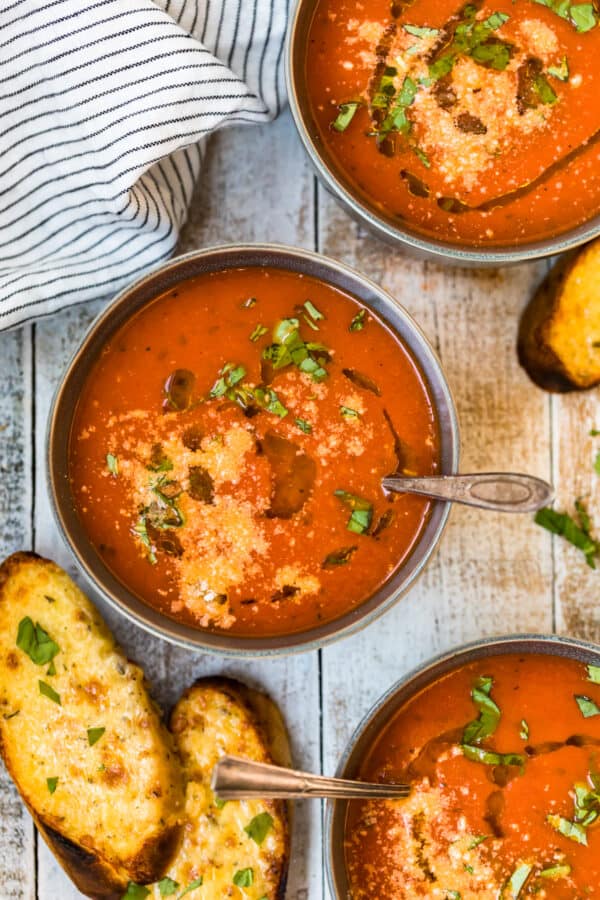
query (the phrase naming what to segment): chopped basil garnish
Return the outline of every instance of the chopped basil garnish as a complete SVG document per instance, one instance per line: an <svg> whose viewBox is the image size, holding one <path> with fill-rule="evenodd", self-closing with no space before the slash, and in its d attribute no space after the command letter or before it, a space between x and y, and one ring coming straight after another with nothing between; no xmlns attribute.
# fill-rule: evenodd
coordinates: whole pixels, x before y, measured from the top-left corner
<svg viewBox="0 0 600 900"><path fill-rule="evenodd" d="M511 45L491 36L510 18L506 13L495 12L482 22L476 19L477 7L468 4L464 9L464 17L456 26L453 39L442 55L429 65L429 78L435 81L449 74L460 57L466 55L482 66L503 71L508 66L511 56Z"/></svg>
<svg viewBox="0 0 600 900"><path fill-rule="evenodd" d="M463 733L462 743L467 745L479 743L494 734L500 720L501 714L500 710L494 701L490 698L491 689L493 685L493 679L488 676L480 676L472 689L471 694L472 699L479 711L479 717L466 726Z"/></svg>
<svg viewBox="0 0 600 900"><path fill-rule="evenodd" d="M38 622L34 625L30 617L26 617L19 622L16 643L17 647L27 654L32 661L37 665L42 666L50 663L59 652L59 646L49 635Z"/></svg>
<svg viewBox="0 0 600 900"><path fill-rule="evenodd" d="M539 877L549 879L556 879L568 877L571 873L572 870L570 864L561 864L544 869L539 873Z"/></svg>
<svg viewBox="0 0 600 900"><path fill-rule="evenodd" d="M118 477L118 458L111 453L107 453L106 458L107 467L109 471L114 477Z"/></svg>
<svg viewBox="0 0 600 900"><path fill-rule="evenodd" d="M50 777L46 779L47 785L48 790L50 794L54 794L56 790L58 784L59 778L57 777Z"/></svg>
<svg viewBox="0 0 600 900"><path fill-rule="evenodd" d="M409 76L405 76L402 86L395 100L377 131L377 137L380 142L384 139L392 132L398 132L404 134L408 134L411 129L411 124L407 116L406 111L413 103L418 89L417 85Z"/></svg>
<svg viewBox="0 0 600 900"><path fill-rule="evenodd" d="M352 332L359 331L364 328L366 313L366 309L361 309L353 318L348 329Z"/></svg>
<svg viewBox="0 0 600 900"><path fill-rule="evenodd" d="M263 324L258 324L251 333L250 338L251 341L254 342L258 341L262 336L268 332L268 328L262 325Z"/></svg>
<svg viewBox="0 0 600 900"><path fill-rule="evenodd" d="M133 533L138 536L142 544L146 547L148 551L146 555L149 562L154 566L157 562L157 558L151 541L148 534L147 528L146 515L141 515L136 524L132 529Z"/></svg>
<svg viewBox="0 0 600 900"><path fill-rule="evenodd" d="M527 761L524 755L513 753L502 754L477 746L462 744L461 748L464 754L467 759L487 765L496 766L519 767L523 767Z"/></svg>
<svg viewBox="0 0 600 900"><path fill-rule="evenodd" d="M351 408L342 405L340 408L340 413L343 417L347 418L351 418L360 419L360 414L355 410Z"/></svg>
<svg viewBox="0 0 600 900"><path fill-rule="evenodd" d="M332 568L338 566L347 564L356 550L358 549L357 546L350 546L331 553L327 556L322 564L322 568Z"/></svg>
<svg viewBox="0 0 600 900"><path fill-rule="evenodd" d="M233 877L233 884L239 887L247 887L252 886L254 879L254 873L252 868L246 868L237 871Z"/></svg>
<svg viewBox="0 0 600 900"><path fill-rule="evenodd" d="M600 684L600 667L592 665L587 665L588 680L596 684Z"/></svg>
<svg viewBox="0 0 600 900"><path fill-rule="evenodd" d="M299 418L295 418L295 423L300 430L307 434L312 434L312 425L304 419Z"/></svg>
<svg viewBox="0 0 600 900"><path fill-rule="evenodd" d="M522 719L520 725L520 729L519 736L524 740L529 740L529 728L528 724L526 720Z"/></svg>
<svg viewBox="0 0 600 900"><path fill-rule="evenodd" d="M533 866L529 864L521 864L515 870L504 886L501 893L501 900L518 900L525 885L532 871Z"/></svg>
<svg viewBox="0 0 600 900"><path fill-rule="evenodd" d="M179 883L167 876L166 876L158 882L159 893L161 897L165 897L174 895L179 887Z"/></svg>
<svg viewBox="0 0 600 900"><path fill-rule="evenodd" d="M275 392L272 388L264 388L259 386L255 389L254 394L256 400L261 408L276 415L281 418L287 417L288 411L283 405Z"/></svg>
<svg viewBox="0 0 600 900"><path fill-rule="evenodd" d="M485 841L489 839L490 835L480 835L475 837L474 837L467 847L467 850L471 850L475 848Z"/></svg>
<svg viewBox="0 0 600 900"><path fill-rule="evenodd" d="M421 38L437 37L440 33L439 29L423 26L417 26L409 24L402 25L404 31L411 35L423 39Z"/></svg>
<svg viewBox="0 0 600 900"><path fill-rule="evenodd" d="M233 388L237 384L246 376L246 369L241 365L236 365L233 363L226 363L219 372L219 376L208 394L211 399L216 399L225 395L229 388Z"/></svg>
<svg viewBox="0 0 600 900"><path fill-rule="evenodd" d="M351 122L357 110L362 104L358 101L351 101L349 102L343 103L338 106L339 111L336 119L332 122L331 127L338 132L344 132Z"/></svg>
<svg viewBox="0 0 600 900"><path fill-rule="evenodd" d="M551 105L557 102L557 96L547 79L543 73L537 73L533 79L532 87L537 94L540 102L546 105Z"/></svg>
<svg viewBox="0 0 600 900"><path fill-rule="evenodd" d="M199 877L186 886L182 892L178 896L178 900L191 892L199 887L203 885L203 878Z"/></svg>
<svg viewBox="0 0 600 900"><path fill-rule="evenodd" d="M596 703L590 698L584 695L575 695L575 699L580 710L584 718L589 718L600 715L600 709Z"/></svg>
<svg viewBox="0 0 600 900"><path fill-rule="evenodd" d="M273 818L268 812L264 812L255 816L244 829L246 833L256 844L261 845L273 824Z"/></svg>
<svg viewBox="0 0 600 900"><path fill-rule="evenodd" d="M351 511L351 515L347 523L347 529L353 533L362 534L368 531L371 524L373 512L373 507L371 503L363 499L344 490L339 489L333 492Z"/></svg>
<svg viewBox="0 0 600 900"><path fill-rule="evenodd" d="M597 542L593 540L587 531L588 526L587 522L582 522L580 527L571 516L565 513L560 513L550 508L543 508L536 513L534 521L538 524L554 534L562 536L569 542L582 551L589 566L595 568L595 558L599 549Z"/></svg>
<svg viewBox="0 0 600 900"><path fill-rule="evenodd" d="M39 691L40 693L59 705L63 705L61 703L60 695L49 685L45 682L39 679Z"/></svg>
<svg viewBox="0 0 600 900"><path fill-rule="evenodd" d="M51 676L57 675L56 674L56 667L54 661L51 661L50 665L46 671L46 675Z"/></svg>
<svg viewBox="0 0 600 900"><path fill-rule="evenodd" d="M148 888L142 885L137 884L133 882L129 882L126 891L120 900L143 900L151 894Z"/></svg>
<svg viewBox="0 0 600 900"><path fill-rule="evenodd" d="M589 435L593 437L598 436L600 435L600 430L595 428L591 428L589 432Z"/></svg>
<svg viewBox="0 0 600 900"><path fill-rule="evenodd" d="M587 838L586 829L581 825L558 815L547 815L547 823L558 832L564 836L580 844L587 846Z"/></svg>
<svg viewBox="0 0 600 900"><path fill-rule="evenodd" d="M599 18L597 13L592 3L573 3L568 0L534 0L539 4L545 6L562 18L570 22L575 27L578 32L583 33L592 29L598 24Z"/></svg>
<svg viewBox="0 0 600 900"><path fill-rule="evenodd" d="M564 56L559 66L548 66L548 74L557 79L563 82L568 81L570 75L568 61L566 56Z"/></svg>
<svg viewBox="0 0 600 900"><path fill-rule="evenodd" d="M263 351L263 359L270 361L274 369L279 369L294 364L300 371L310 375L314 381L321 382L327 377L327 372L324 366L329 360L329 352L322 344L311 342L306 342L301 338L299 330L299 321L296 317L279 321L273 331L273 343Z"/></svg>
<svg viewBox="0 0 600 900"><path fill-rule="evenodd" d="M587 784L579 783L574 786L574 794L575 798L574 802L575 808L574 821L586 828L597 820L600 813L600 793L597 789L591 790Z"/></svg>
<svg viewBox="0 0 600 900"><path fill-rule="evenodd" d="M324 319L325 317L314 305L310 300L304 302L304 307L308 314L315 322Z"/></svg>
<svg viewBox="0 0 600 900"><path fill-rule="evenodd" d="M422 149L415 145L412 148L415 154L421 162L427 169L431 168L431 163L426 153Z"/></svg>
<svg viewBox="0 0 600 900"><path fill-rule="evenodd" d="M87 735L89 747L93 745L98 742L105 732L105 727L96 727L87 729Z"/></svg>

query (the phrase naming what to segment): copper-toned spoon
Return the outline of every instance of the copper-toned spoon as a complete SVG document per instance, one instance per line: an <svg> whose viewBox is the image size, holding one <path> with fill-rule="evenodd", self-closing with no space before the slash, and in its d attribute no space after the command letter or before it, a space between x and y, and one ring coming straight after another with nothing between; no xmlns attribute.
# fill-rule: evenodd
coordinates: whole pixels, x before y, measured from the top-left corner
<svg viewBox="0 0 600 900"><path fill-rule="evenodd" d="M411 477L395 474L383 479L382 483L385 490L400 493L413 493L425 495L437 499L496 511L526 513L534 512L550 503L553 497L553 486L535 476L513 473L477 473L475 474L417 477Z"/></svg>
<svg viewBox="0 0 600 900"><path fill-rule="evenodd" d="M395 799L406 798L410 792L410 786L405 784L379 784L362 782L338 778L321 776L267 764L259 763L225 755L216 765L213 770L211 786L216 795L223 800L234 800L254 798L279 798L283 799L306 798L371 799Z"/></svg>

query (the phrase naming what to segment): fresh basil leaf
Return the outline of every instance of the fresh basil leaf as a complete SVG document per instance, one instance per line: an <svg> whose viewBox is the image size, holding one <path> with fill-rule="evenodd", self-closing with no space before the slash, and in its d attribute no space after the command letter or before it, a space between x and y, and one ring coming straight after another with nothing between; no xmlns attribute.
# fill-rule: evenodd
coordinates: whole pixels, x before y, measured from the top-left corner
<svg viewBox="0 0 600 900"><path fill-rule="evenodd" d="M356 546L349 546L351 547L346 547L328 554L323 563L322 564L322 568L332 568L338 566L347 564L358 547Z"/></svg>
<svg viewBox="0 0 600 900"><path fill-rule="evenodd" d="M268 812L264 812L255 816L244 829L246 833L254 842L260 846L262 844L273 824L273 818Z"/></svg>
<svg viewBox="0 0 600 900"><path fill-rule="evenodd" d="M515 870L503 887L501 894L501 900L518 900L525 885L532 871L533 866L529 864L521 864Z"/></svg>
<svg viewBox="0 0 600 900"><path fill-rule="evenodd" d="M146 558L154 566L157 562L157 558L152 543L148 534L146 516L142 514L132 529L132 533L138 537L147 550Z"/></svg>
<svg viewBox="0 0 600 900"><path fill-rule="evenodd" d="M562 82L568 82L570 74L568 60L566 56L564 56L559 66L548 66L548 74Z"/></svg>
<svg viewBox="0 0 600 900"><path fill-rule="evenodd" d="M371 524L373 512L373 506L369 501L343 490L339 489L333 492L351 511L351 515L347 523L347 529L353 533L364 534L369 528Z"/></svg>
<svg viewBox="0 0 600 900"><path fill-rule="evenodd" d="M490 696L491 689L493 685L493 679L488 676L481 676L472 689L471 694L472 699L479 711L479 717L464 728L462 743L467 745L479 743L494 734L501 717L501 711Z"/></svg>
<svg viewBox="0 0 600 900"><path fill-rule="evenodd" d="M565 878L570 875L572 870L570 864L562 864L541 870L539 873L539 877L553 880L561 878Z"/></svg>
<svg viewBox="0 0 600 900"><path fill-rule="evenodd" d="M159 893L161 897L165 897L174 895L179 887L179 883L167 876L166 876L158 882Z"/></svg>
<svg viewBox="0 0 600 900"><path fill-rule="evenodd" d="M300 430L307 434L312 434L312 425L304 419L300 418L295 418L295 423Z"/></svg>
<svg viewBox="0 0 600 900"><path fill-rule="evenodd" d="M594 28L598 22L598 16L592 3L572 4L569 12L571 21L574 23L578 32L584 33Z"/></svg>
<svg viewBox="0 0 600 900"><path fill-rule="evenodd" d="M343 133L350 124L357 110L362 104L357 101L353 101L340 104L338 108L339 112L335 120L332 122L331 127L338 132Z"/></svg>
<svg viewBox="0 0 600 900"><path fill-rule="evenodd" d="M87 729L88 743L90 747L97 743L102 736L105 732L105 727L96 727Z"/></svg>
<svg viewBox="0 0 600 900"><path fill-rule="evenodd" d="M46 779L47 785L48 790L50 794L54 794L55 791L58 784L59 778L57 777L51 777Z"/></svg>
<svg viewBox="0 0 600 900"><path fill-rule="evenodd" d="M361 309L352 319L349 328L351 332L359 331L363 329L365 323L366 309Z"/></svg>
<svg viewBox="0 0 600 900"><path fill-rule="evenodd" d="M60 695L49 685L45 682L41 680L38 681L39 687L39 691L40 693L59 705L63 705L61 703Z"/></svg>
<svg viewBox="0 0 600 900"><path fill-rule="evenodd" d="M315 321L323 320L325 318L324 314L319 311L310 300L306 300L304 304L303 304L309 316Z"/></svg>
<svg viewBox="0 0 600 900"><path fill-rule="evenodd" d="M27 616L20 621L18 628L16 643L17 647L27 654L36 665L42 666L50 663L61 650L58 645L39 623L33 624L31 618Z"/></svg>
<svg viewBox="0 0 600 900"><path fill-rule="evenodd" d="M580 527L576 524L572 517L565 513L560 513L550 508L543 508L536 513L534 520L537 524L554 534L561 536L583 552L590 567L595 568L595 557L598 552L598 544Z"/></svg>
<svg viewBox="0 0 600 900"><path fill-rule="evenodd" d="M600 715L600 709L596 703L590 698L584 695L575 695L575 699L580 710L584 718L589 718Z"/></svg>
<svg viewBox="0 0 600 900"><path fill-rule="evenodd" d="M473 761L488 765L496 766L519 767L523 767L526 763L526 757L520 754L512 753L502 754L477 746L461 744L461 748L466 758Z"/></svg>
<svg viewBox="0 0 600 900"><path fill-rule="evenodd" d="M122 896L121 900L143 900L150 895L150 891L147 887L129 881L126 892Z"/></svg>
<svg viewBox="0 0 600 900"><path fill-rule="evenodd" d="M409 24L405 24L402 26L404 31L411 35L423 39L421 38L437 37L440 33L439 29L423 26L417 26Z"/></svg>
<svg viewBox="0 0 600 900"><path fill-rule="evenodd" d="M415 144L412 148L415 154L421 162L427 169L431 169L431 163L427 155L421 148L416 145Z"/></svg>
<svg viewBox="0 0 600 900"><path fill-rule="evenodd" d="M533 87L541 102L546 105L552 105L557 102L558 98L547 79L541 72L533 78Z"/></svg>
<svg viewBox="0 0 600 900"><path fill-rule="evenodd" d="M324 367L324 363L329 359L329 351L323 345L313 342L305 342L299 334L299 321L296 317L279 321L273 330L273 343L263 350L263 359L270 361L274 369L279 369L294 364L301 371L311 375L314 381L320 382L326 378L328 374Z"/></svg>
<svg viewBox="0 0 600 900"><path fill-rule="evenodd" d="M111 453L107 453L106 458L107 467L109 471L114 477L118 477L118 458Z"/></svg>
<svg viewBox="0 0 600 900"><path fill-rule="evenodd" d="M257 341L268 332L268 328L262 325L263 324L258 324L251 333L250 339L253 343Z"/></svg>
<svg viewBox="0 0 600 900"><path fill-rule="evenodd" d="M255 389L254 394L256 400L260 407L269 412L281 418L288 416L288 409L282 404L274 390L271 388L264 388L259 386Z"/></svg>
<svg viewBox="0 0 600 900"><path fill-rule="evenodd" d="M573 822L559 815L547 815L547 823L558 832L564 836L580 844L587 846L587 836L585 828L581 825Z"/></svg>
<svg viewBox="0 0 600 900"><path fill-rule="evenodd" d="M234 387L246 376L246 369L241 365L236 365L232 363L226 363L219 372L219 376L213 385L209 393L210 399L217 399L225 395L229 389Z"/></svg>
<svg viewBox="0 0 600 900"><path fill-rule="evenodd" d="M526 720L522 719L520 725L520 729L519 736L524 740L529 740L529 728L528 724Z"/></svg>
<svg viewBox="0 0 600 900"><path fill-rule="evenodd" d="M589 665L587 666L588 680L591 682L598 684L600 684L600 666Z"/></svg>
<svg viewBox="0 0 600 900"><path fill-rule="evenodd" d="M254 873L252 868L247 868L236 871L234 875L233 880L233 884L239 887L247 887L252 886L254 879Z"/></svg>
<svg viewBox="0 0 600 900"><path fill-rule="evenodd" d="M495 70L502 71L506 69L510 62L511 54L509 46L503 43L478 44L472 48L470 55L473 60L481 65ZM553 101L542 101L545 102L555 102ZM555 100L557 95L554 95Z"/></svg>
<svg viewBox="0 0 600 900"><path fill-rule="evenodd" d="M48 676L52 676L56 675L56 667L54 661L55 660L52 660L47 670L46 671L46 675Z"/></svg>
<svg viewBox="0 0 600 900"><path fill-rule="evenodd" d="M177 900L178 900L191 892L195 890L203 884L203 878L199 877L186 886L182 892L178 896Z"/></svg>

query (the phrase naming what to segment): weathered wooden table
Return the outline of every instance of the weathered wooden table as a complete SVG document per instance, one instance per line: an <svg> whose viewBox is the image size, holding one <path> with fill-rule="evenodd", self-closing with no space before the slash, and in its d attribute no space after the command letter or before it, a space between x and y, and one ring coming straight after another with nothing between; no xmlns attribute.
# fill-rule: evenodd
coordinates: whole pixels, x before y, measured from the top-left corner
<svg viewBox="0 0 600 900"><path fill-rule="evenodd" d="M529 471L556 482L560 506L570 506L576 496L588 496L592 511L600 502L600 478L592 471L596 447L588 429L600 425L598 392L552 398L533 387L516 362L515 343L519 311L548 265L543 263L496 271L458 271L412 260L374 240L352 222L314 180L287 114L272 126L222 132L208 144L203 175L181 243L181 251L223 242L276 241L313 248L352 264L388 289L417 319L440 354L457 403L462 430L462 471L505 469ZM456 508L438 551L418 585L387 615L355 637L321 651L273 661L230 662L186 652L151 637L111 613L106 614L124 648L143 665L161 702L167 706L199 675L222 672L266 688L281 705L291 730L297 765L331 774L350 734L367 709L392 682L427 657L478 636L523 631L557 631L600 641L600 577L586 567L579 553L534 525L529 517L509 517ZM54 526L48 504L44 469L46 421L53 391L74 348L101 306L89 304L0 336L0 551L32 549L61 563L87 588ZM37 835L5 771L0 772L0 900L71 900L79 896ZM329 895L323 880L321 808L314 802L297 805L288 900L322 900Z"/></svg>

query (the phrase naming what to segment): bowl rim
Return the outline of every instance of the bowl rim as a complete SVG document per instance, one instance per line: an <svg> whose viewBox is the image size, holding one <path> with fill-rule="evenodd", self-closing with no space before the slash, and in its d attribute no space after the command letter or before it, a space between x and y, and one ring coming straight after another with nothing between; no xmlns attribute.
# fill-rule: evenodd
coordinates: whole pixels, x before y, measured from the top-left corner
<svg viewBox="0 0 600 900"><path fill-rule="evenodd" d="M394 714L418 692L445 674L471 661L511 653L556 656L579 660L586 664L600 665L600 645L583 639L551 633L532 633L526 632L481 638L458 645L426 659L395 681L374 703L362 717L352 733L339 759L334 777L344 777L348 775L348 767L364 758L360 743L367 741L372 731L374 739L380 735ZM339 890L339 873L345 870L343 849L336 841L338 832L343 830L347 801L328 800L325 805L324 824L324 840L326 880L332 900L346 900L346 893Z"/></svg>
<svg viewBox="0 0 600 900"><path fill-rule="evenodd" d="M326 187L354 219L366 225L381 239L398 247L403 247L417 256L433 259L446 264L469 267L475 266L494 267L535 261L575 249L600 235L600 210L595 216L560 234L520 244L477 249L465 244L455 244L395 225L383 215L377 213L375 207L369 207L330 167L312 136L299 99L301 91L296 63L296 54L304 48L299 36L300 19L306 7L315 6L318 0L294 0L290 13L284 51L286 88L292 117L302 144L317 174Z"/></svg>
<svg viewBox="0 0 600 900"><path fill-rule="evenodd" d="M174 258L153 268L117 294L92 322L73 353L55 390L47 422L46 439L46 478L51 510L60 534L81 569L105 603L148 632L183 648L236 658L271 657L315 650L357 632L387 612L414 584L435 551L448 519L450 504L434 501L421 534L401 567L370 597L354 609L324 625L288 635L254 638L196 629L170 618L144 602L113 574L94 548L77 517L68 486L68 447L76 400L65 396L78 381L81 386L106 339L140 309L176 283L201 275L202 263L223 269L249 265L277 266L277 261L288 262L289 270L301 272L304 264L310 274L354 295L397 335L399 330L392 317L392 313L411 335L413 343L400 336L420 371L435 404L443 450L447 457L444 473L457 472L460 449L459 431L455 403L440 360L421 328L403 306L389 293L352 267L313 251L271 243L232 243L206 247ZM392 584L406 568L409 572L398 588ZM444 404L445 432L442 427L439 404L441 398ZM170 275L172 280L167 286L151 286ZM195 272L186 273L186 265L195 263L200 267ZM342 287L334 280L336 275L349 286ZM150 293L145 299L138 296L144 289ZM359 293L359 288L372 299L372 303Z"/></svg>

